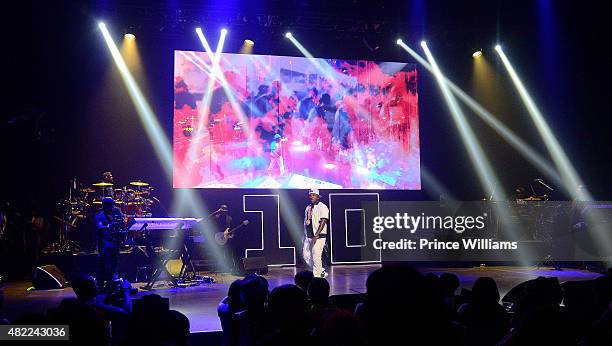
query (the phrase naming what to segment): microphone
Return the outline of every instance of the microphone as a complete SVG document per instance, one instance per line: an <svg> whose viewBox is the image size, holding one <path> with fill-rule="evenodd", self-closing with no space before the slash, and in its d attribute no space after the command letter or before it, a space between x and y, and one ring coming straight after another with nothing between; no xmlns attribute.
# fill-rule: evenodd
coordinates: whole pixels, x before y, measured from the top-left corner
<svg viewBox="0 0 612 346"><path fill-rule="evenodd" d="M546 188L551 191L554 191L554 189L545 183L544 183L543 179L539 178L534 179L535 182L537 182Z"/></svg>
<svg viewBox="0 0 612 346"><path fill-rule="evenodd" d="M214 216L214 215L218 214L221 210L221 208L219 208L219 209L215 211L208 215L208 217Z"/></svg>

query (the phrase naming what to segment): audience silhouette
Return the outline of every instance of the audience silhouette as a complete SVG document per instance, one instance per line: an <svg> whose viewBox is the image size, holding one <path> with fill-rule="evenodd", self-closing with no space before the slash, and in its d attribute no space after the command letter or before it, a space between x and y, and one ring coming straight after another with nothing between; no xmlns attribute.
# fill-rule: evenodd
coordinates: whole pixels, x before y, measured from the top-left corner
<svg viewBox="0 0 612 346"><path fill-rule="evenodd" d="M334 297L330 297L330 284L325 278L314 278L311 271L301 271L294 276L294 284L281 285L270 291L268 281L262 276L252 274L231 283L226 297L219 303L217 310L223 331L222 345L322 345L326 346L413 345L612 345L612 272L592 280L566 282L561 285L556 277L538 277L516 287L511 304L501 305L499 290L494 278L479 277L471 289L461 288L461 293L456 293L462 284L456 274L424 274L408 265L385 265L370 274L366 281L366 293L353 312L333 305ZM27 325L70 325L70 345L188 345L190 338L190 321L183 313L170 309L168 300L156 294L147 294L132 303L129 292L132 287L126 282L119 283L112 289L99 292L94 278L82 275L71 282L76 298L65 299L56 307L43 313L26 313L10 322L2 316L3 293L0 289L0 324Z"/></svg>

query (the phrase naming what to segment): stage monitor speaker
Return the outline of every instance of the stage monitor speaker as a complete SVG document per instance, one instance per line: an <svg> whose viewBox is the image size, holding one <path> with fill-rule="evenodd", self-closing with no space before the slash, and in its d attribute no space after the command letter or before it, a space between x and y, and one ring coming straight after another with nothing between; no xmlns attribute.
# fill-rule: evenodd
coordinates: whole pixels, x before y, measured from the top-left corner
<svg viewBox="0 0 612 346"><path fill-rule="evenodd" d="M245 275L251 274L252 273L256 273L260 275L264 275L268 273L268 267L267 262L265 257L252 257L250 258L243 258L244 271Z"/></svg>
<svg viewBox="0 0 612 346"><path fill-rule="evenodd" d="M68 286L68 282L65 278L64 274L54 265L47 265L41 266L35 268L32 275L32 281L33 285L36 290L59 289L64 288Z"/></svg>

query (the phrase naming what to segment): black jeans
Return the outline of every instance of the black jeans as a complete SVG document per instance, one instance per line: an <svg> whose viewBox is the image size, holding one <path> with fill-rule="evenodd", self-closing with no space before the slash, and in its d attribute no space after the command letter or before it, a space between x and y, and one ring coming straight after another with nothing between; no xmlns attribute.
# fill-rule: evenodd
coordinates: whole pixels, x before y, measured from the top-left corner
<svg viewBox="0 0 612 346"><path fill-rule="evenodd" d="M229 266L229 270L233 273L237 273L241 271L240 260L239 255L237 249L237 244L235 244L233 240L229 239L227 243L222 247L222 252L223 250L225 264Z"/></svg>
<svg viewBox="0 0 612 346"><path fill-rule="evenodd" d="M105 281L107 282L112 280L113 276L116 272L117 268L119 249L117 245L114 241L106 239L98 239L99 265L98 282L101 286Z"/></svg>

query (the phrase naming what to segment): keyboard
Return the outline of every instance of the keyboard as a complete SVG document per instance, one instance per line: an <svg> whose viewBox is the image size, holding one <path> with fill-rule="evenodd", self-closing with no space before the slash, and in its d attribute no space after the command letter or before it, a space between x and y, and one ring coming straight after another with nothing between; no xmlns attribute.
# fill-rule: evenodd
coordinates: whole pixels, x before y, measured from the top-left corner
<svg viewBox="0 0 612 346"><path fill-rule="evenodd" d="M193 228L195 224L204 219L201 218L134 218L134 223L130 226L130 230L141 230L146 223L146 230L171 230L176 229L180 226L180 230L189 230Z"/></svg>

